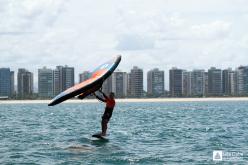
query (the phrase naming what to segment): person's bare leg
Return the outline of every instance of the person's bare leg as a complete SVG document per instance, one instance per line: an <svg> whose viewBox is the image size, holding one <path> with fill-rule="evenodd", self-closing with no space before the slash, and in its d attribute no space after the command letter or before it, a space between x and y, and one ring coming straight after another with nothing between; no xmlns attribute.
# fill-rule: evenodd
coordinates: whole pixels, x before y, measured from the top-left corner
<svg viewBox="0 0 248 165"><path fill-rule="evenodd" d="M102 120L102 124L101 122L102 126L102 134L100 135L105 136L106 136L107 126L107 121L106 120Z"/></svg>

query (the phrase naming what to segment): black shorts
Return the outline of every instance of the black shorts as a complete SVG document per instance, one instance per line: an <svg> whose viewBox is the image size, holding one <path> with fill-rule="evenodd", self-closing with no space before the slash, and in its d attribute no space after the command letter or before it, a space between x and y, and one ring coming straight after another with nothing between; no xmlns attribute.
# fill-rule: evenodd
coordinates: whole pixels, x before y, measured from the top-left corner
<svg viewBox="0 0 248 165"><path fill-rule="evenodd" d="M113 109L114 108L107 108L106 106L105 111L102 117L102 122L104 120L108 122L110 119L112 115Z"/></svg>
<svg viewBox="0 0 248 165"><path fill-rule="evenodd" d="M110 120L111 116L110 114L106 114L102 116L102 121L107 121L108 122Z"/></svg>

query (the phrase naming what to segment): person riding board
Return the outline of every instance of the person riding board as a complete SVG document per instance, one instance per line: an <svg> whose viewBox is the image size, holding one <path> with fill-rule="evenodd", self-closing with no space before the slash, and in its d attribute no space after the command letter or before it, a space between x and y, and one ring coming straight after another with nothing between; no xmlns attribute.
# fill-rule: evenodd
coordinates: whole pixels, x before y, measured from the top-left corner
<svg viewBox="0 0 248 165"><path fill-rule="evenodd" d="M94 93L93 93L96 98L102 102L105 102L106 104L105 110L103 115L102 118L101 124L102 130L101 134L99 135L103 136L106 136L107 129L107 125L112 115L113 109L114 111L115 103L115 98L114 98L115 96L113 92L110 92L109 96L108 96L100 90L98 91L102 94L104 98L100 97Z"/></svg>

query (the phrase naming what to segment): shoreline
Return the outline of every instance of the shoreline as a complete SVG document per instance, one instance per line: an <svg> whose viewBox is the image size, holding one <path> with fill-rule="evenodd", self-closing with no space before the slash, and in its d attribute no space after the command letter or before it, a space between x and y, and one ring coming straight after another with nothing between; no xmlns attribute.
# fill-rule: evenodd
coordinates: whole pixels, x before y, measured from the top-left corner
<svg viewBox="0 0 248 165"><path fill-rule="evenodd" d="M116 99L116 102L127 103L144 102L142 103L148 102L146 103L157 102L207 102L226 101L248 101L248 97L211 97L209 98L132 98L120 99ZM0 100L0 105L3 104L35 104L33 103L40 104L47 104L51 101L49 100ZM93 99L88 99L80 100L73 99L62 102L64 103L97 103L98 101L99 100Z"/></svg>

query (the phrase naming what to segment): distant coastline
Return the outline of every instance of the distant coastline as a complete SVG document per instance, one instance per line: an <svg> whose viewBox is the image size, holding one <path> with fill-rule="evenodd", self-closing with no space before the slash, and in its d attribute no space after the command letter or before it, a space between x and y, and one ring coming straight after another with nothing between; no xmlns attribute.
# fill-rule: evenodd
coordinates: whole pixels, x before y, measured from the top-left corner
<svg viewBox="0 0 248 165"><path fill-rule="evenodd" d="M198 102L217 101L248 101L248 97L210 97L208 98L134 98L120 99L116 99L117 102L121 102L123 103L127 102L128 103L137 102L141 102L145 103L146 102L150 103L155 102ZM0 104L27 104L40 103L47 104L51 101L49 100L0 100ZM68 100L63 103L94 103L99 102L95 99L89 99L81 100L71 99L73 100Z"/></svg>

